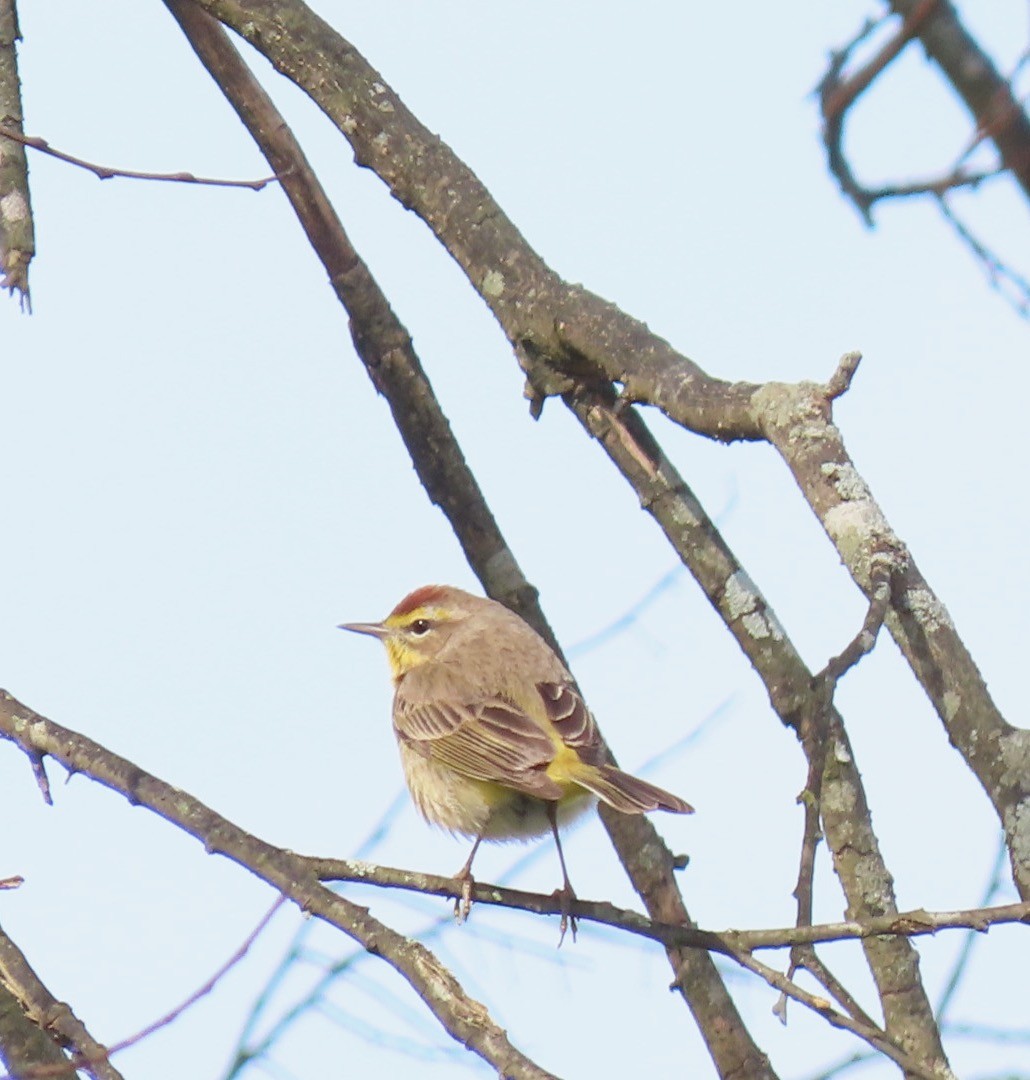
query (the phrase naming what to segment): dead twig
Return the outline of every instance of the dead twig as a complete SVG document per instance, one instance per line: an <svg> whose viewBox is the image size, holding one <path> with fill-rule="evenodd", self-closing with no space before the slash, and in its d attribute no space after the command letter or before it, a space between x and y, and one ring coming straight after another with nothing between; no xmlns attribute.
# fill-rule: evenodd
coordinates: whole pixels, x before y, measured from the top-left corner
<svg viewBox="0 0 1030 1080"><path fill-rule="evenodd" d="M0 124L0 135L61 161L92 173L100 179L122 178L214 186L247 188L258 191L280 179L275 175L256 180L236 180L217 178L199 177L189 172L162 173L115 168L88 161L52 147L47 140L37 136L26 135L8 125Z"/></svg>

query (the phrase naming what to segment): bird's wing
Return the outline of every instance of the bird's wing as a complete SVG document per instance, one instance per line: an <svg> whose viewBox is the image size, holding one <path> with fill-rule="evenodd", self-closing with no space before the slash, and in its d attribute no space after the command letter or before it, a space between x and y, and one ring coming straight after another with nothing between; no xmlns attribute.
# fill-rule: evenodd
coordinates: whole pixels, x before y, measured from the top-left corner
<svg viewBox="0 0 1030 1080"><path fill-rule="evenodd" d="M600 766L607 761L607 755L598 729L593 717L575 686L570 681L537 683L537 689L541 696L547 716L564 743L576 751L581 760L590 765Z"/></svg>
<svg viewBox="0 0 1030 1080"><path fill-rule="evenodd" d="M546 767L555 758L556 748L551 738L523 709L500 697L459 704L407 693L403 682L398 688L394 711L394 728L398 738L414 750L472 779L496 782L539 798L558 799L564 794L564 788L546 775Z"/></svg>

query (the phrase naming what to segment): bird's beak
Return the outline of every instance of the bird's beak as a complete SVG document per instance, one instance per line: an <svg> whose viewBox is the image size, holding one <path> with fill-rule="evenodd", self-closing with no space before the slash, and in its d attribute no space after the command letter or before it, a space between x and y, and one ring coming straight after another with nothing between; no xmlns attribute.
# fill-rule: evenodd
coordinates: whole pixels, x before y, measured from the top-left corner
<svg viewBox="0 0 1030 1080"><path fill-rule="evenodd" d="M390 629L381 623L351 623L349 624L340 624L338 628L383 639L389 635Z"/></svg>

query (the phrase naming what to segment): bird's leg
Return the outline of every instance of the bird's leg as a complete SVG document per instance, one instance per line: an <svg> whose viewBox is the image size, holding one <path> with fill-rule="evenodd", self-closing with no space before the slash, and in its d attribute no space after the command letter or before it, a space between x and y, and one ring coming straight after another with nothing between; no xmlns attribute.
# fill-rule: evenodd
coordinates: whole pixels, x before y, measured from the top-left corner
<svg viewBox="0 0 1030 1080"><path fill-rule="evenodd" d="M476 837L469 856L462 868L455 876L455 880L461 882L461 890L460 897L455 899L454 916L457 922L462 923L467 920L472 906L472 890L474 882L471 872L473 861L483 838L482 833Z"/></svg>
<svg viewBox="0 0 1030 1080"><path fill-rule="evenodd" d="M555 895L561 900L561 913L559 948L562 943L567 930L571 929L573 942L576 942L577 926L577 921L570 909L571 902L575 900L576 896L569 879L560 840L557 819L557 802L547 802L547 812L557 849L563 877L563 887L559 890L555 890Z"/></svg>

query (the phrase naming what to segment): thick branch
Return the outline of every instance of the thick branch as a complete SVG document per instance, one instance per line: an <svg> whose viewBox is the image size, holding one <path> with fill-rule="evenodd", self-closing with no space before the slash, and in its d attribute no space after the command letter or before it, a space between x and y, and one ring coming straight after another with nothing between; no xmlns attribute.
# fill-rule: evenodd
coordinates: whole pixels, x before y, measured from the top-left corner
<svg viewBox="0 0 1030 1080"><path fill-rule="evenodd" d="M342 37L300 0L196 0L204 8L252 44L282 73L307 93L352 144L357 163L374 170L398 201L424 219L495 315L524 362L535 364L534 385L551 395L570 388L572 377L601 374L626 385L632 395L638 389L667 396L691 414L693 428L720 439L758 438L761 434L749 409L751 386L713 379L638 322L589 292L561 281L527 243L475 174L412 114L379 73Z"/></svg>
<svg viewBox="0 0 1030 1080"><path fill-rule="evenodd" d="M263 880L306 911L337 928L394 968L412 987L452 1037L491 1063L503 1077L554 1080L552 1076L518 1051L480 1003L468 996L455 978L426 947L388 928L362 908L324 888L303 858L255 838L186 793L163 782L82 735L55 724L0 690L0 734L27 753L50 755L70 772L80 773L124 796L133 805L142 805L203 843L208 853L224 855Z"/></svg>
<svg viewBox="0 0 1030 1080"><path fill-rule="evenodd" d="M20 293L23 307L29 304L28 269L35 250L26 156L23 147L13 140L0 136L0 287ZM15 0L0 0L0 125L20 133L22 129L23 116L16 50L16 43L20 38Z"/></svg>
<svg viewBox="0 0 1030 1080"><path fill-rule="evenodd" d="M807 752L816 752L816 742L802 738L805 711L820 707L821 698L813 693L813 677L770 607L638 415L607 388L580 388L564 398L589 433L598 441L637 494L644 509L653 516L682 560L687 565L764 683L774 710L797 734ZM865 919L896 912L893 882L880 853L857 764L840 715L831 707L828 711L826 737L820 744L824 760L809 771L822 776L819 803L827 842L853 918ZM919 976L918 955L907 942L873 938L864 943L867 960L875 978L890 1038L911 1048L918 1044L917 1058L930 1062L945 1061L932 1010ZM843 365L832 387L837 394L846 388L849 369Z"/></svg>
<svg viewBox="0 0 1030 1080"><path fill-rule="evenodd" d="M810 384L766 384L755 396L755 409L762 417L767 436L781 454L857 584L872 602L885 573L892 586L886 624L936 709L952 742L982 785L998 814L1007 837L1014 878L1022 898L1030 900L1030 732L1009 725L995 706L982 677L944 607L918 569L906 546L892 529L848 455L840 432L831 420L831 388Z"/></svg>
<svg viewBox="0 0 1030 1080"><path fill-rule="evenodd" d="M872 556L888 558L894 589L888 626L903 643L922 639L906 652L955 739L953 716L964 710L987 721L995 710L953 630L941 637L940 605L911 565L896 538L874 528L872 539L853 519L857 474L844 454L827 456L830 394L826 387L731 384L711 377L635 321L583 290L569 287L548 270L474 176L437 138L420 125L378 74L342 38L298 0L201 0L202 5L255 45L281 71L309 93L352 143L359 163L375 169L396 197L422 217L452 254L503 325L539 395L580 391L599 380L621 383L628 399L651 402L691 430L722 439L766 437L780 450L858 582L868 589ZM868 815L850 767L850 751L836 719L825 773L824 817L837 816L839 846L834 854L838 870L856 880L872 865L882 866L873 841L847 844L858 797L860 832L868 835ZM744 601L743 627L763 626L760 599L732 570L711 594L719 606L729 590L730 606ZM1013 849L1027 855L1030 844L1015 844L1030 826L1023 802L1003 797ZM915 960L881 972L879 976L921 995ZM988 763L965 742L956 740L984 781ZM982 726L990 738L1010 732L999 718ZM772 695L781 699L800 683L773 683ZM915 1012L927 1034L933 1033L932 1018L921 1006ZM928 665L921 664L919 653L929 638ZM1006 775L1017 797L1010 753ZM913 1014L899 1007L896 1015L908 1024ZM826 506L827 489L836 492L836 502ZM856 531L864 536L861 544L848 544ZM769 638L779 632L764 622ZM890 896L889 880L879 897ZM885 1003L899 1000L888 990ZM948 662L958 660L954 676Z"/></svg>
<svg viewBox="0 0 1030 1080"><path fill-rule="evenodd" d="M560 281L532 250L471 171L443 143L424 128L355 49L299 0L198 0L203 6L251 42L323 109L353 145L358 162L374 169L400 201L422 217L465 271L513 343L538 397L610 380L624 387L626 399L651 403L691 431L721 439L769 439L781 453L859 586L868 590L872 557L889 559L894 587L888 626L937 709L951 738L994 801L1009 840L1014 873L1024 898L1030 898L1030 795L1026 780L1030 746L999 715L973 663L940 604L871 499L830 420L831 390L814 384L732 384L711 377L645 327L594 295Z"/></svg>
<svg viewBox="0 0 1030 1080"><path fill-rule="evenodd" d="M77 1080L78 1072L61 1050L56 1039L30 1020L24 1011L18 998L0 982L0 1062L12 1080L29 1080L40 1071L55 1080Z"/></svg>
<svg viewBox="0 0 1030 1080"><path fill-rule="evenodd" d="M928 55L939 67L964 102L981 133L993 141L1006 168L1010 170L1026 195L1030 198L1030 120L1007 81L998 71L989 57L962 24L952 4L944 0L937 0L925 19L920 20L916 32ZM920 7L926 6L926 0L890 0L890 7L905 20L910 20Z"/></svg>
<svg viewBox="0 0 1030 1080"><path fill-rule="evenodd" d="M561 652L540 608L536 590L529 584L504 539L429 384L409 336L356 251L286 123L216 23L187 0L166 0L168 7L278 175L300 221L350 319L355 347L377 389L385 396L420 479L431 500L445 512L469 562L488 594L515 609ZM669 956L675 972L688 963L692 974L683 991L722 1076L746 1073L754 1077L773 1076L764 1055L753 1042L710 958L704 954ZM673 877L671 854L649 821L613 815L604 820L614 844L648 910L668 921L691 922Z"/></svg>
<svg viewBox="0 0 1030 1080"><path fill-rule="evenodd" d="M68 1005L55 998L40 979L16 944L0 928L0 986L14 996L28 1020L42 1033L47 1033L73 1054L74 1066L58 1050L56 1058L48 1051L39 1053L33 1063L34 1067L21 1072L14 1062L8 1060L8 1066L15 1079L20 1075L38 1077L43 1080L67 1080L76 1076L76 1068L84 1069L96 1080L122 1080L121 1074L108 1060L109 1050L94 1039Z"/></svg>

